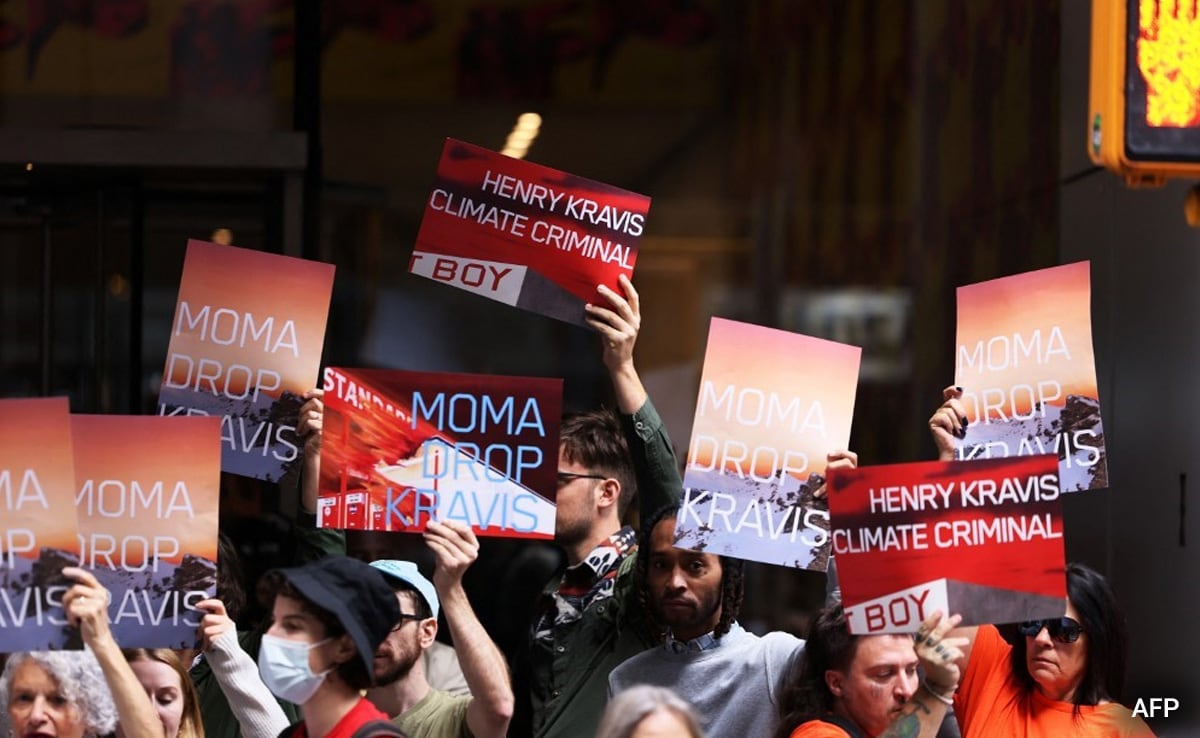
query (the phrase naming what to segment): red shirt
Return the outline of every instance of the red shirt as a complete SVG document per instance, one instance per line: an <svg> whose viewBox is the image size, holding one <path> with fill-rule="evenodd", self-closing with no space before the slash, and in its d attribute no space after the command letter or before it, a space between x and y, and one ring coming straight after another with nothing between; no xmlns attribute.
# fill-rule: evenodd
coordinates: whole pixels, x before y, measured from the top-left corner
<svg viewBox="0 0 1200 738"><path fill-rule="evenodd" d="M388 720L388 716L375 707L373 703L364 698L360 698L353 708L343 716L327 734L320 738L350 738L358 728L366 723L376 720ZM301 721L294 726L288 738L308 738L305 722Z"/></svg>

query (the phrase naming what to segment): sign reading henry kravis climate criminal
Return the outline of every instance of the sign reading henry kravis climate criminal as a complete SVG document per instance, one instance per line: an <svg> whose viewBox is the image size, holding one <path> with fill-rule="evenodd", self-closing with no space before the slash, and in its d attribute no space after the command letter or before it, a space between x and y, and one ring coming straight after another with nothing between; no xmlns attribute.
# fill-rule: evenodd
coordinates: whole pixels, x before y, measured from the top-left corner
<svg viewBox="0 0 1200 738"><path fill-rule="evenodd" d="M968 461L924 462L832 470L829 479L829 504L834 526L832 537L842 598L852 634L913 632L933 611L962 614L964 624L1005 623L1063 615L1066 595L1062 508L1056 456L1041 455Z"/></svg>
<svg viewBox="0 0 1200 738"><path fill-rule="evenodd" d="M159 398L159 415L211 415L221 417L222 471L277 482L289 468L299 464L301 454L295 424L303 393L314 388L320 362L334 274L333 265L263 252L191 240L188 245Z"/></svg>
<svg viewBox="0 0 1200 738"><path fill-rule="evenodd" d="M824 500L817 497L830 451L846 448L849 438L861 350L857 347L715 317L711 323L692 435L683 482L684 493L676 523L676 546L791 567L825 570L829 553L829 512Z"/></svg>
<svg viewBox="0 0 1200 738"><path fill-rule="evenodd" d="M1064 493L1107 487L1106 451L1096 377L1091 330L1089 262L1085 261L959 287L955 385L961 386L968 421L965 436L956 443L960 460L1050 453L1059 456L1059 478Z"/></svg>
<svg viewBox="0 0 1200 738"><path fill-rule="evenodd" d="M317 524L323 527L396 531L422 531L429 520L456 519L471 526L481 536L552 539L555 525L556 474L562 382L558 379L360 369L326 368L324 374L324 414Z"/></svg>
<svg viewBox="0 0 1200 738"><path fill-rule="evenodd" d="M632 276L639 242L644 230L651 199L638 194L447 138L438 167L436 182L427 203L408 271L510 305L583 326L585 303L605 303L596 288L602 283L620 294L618 275Z"/></svg>

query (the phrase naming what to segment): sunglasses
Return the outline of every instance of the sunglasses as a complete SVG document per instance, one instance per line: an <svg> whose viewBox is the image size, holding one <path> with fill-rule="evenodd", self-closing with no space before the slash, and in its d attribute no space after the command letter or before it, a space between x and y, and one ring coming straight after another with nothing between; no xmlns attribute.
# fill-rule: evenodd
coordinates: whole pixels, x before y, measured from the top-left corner
<svg viewBox="0 0 1200 738"><path fill-rule="evenodd" d="M1060 618L1026 621L1018 625L1018 631L1021 635L1029 637L1036 637L1045 627L1050 637L1061 643L1074 643L1085 631L1082 625L1074 619L1065 616Z"/></svg>

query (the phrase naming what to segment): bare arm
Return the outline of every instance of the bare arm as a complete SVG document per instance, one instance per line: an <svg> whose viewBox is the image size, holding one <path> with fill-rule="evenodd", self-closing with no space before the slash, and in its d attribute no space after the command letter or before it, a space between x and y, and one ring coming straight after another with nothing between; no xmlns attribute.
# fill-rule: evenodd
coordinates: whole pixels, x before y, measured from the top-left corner
<svg viewBox="0 0 1200 738"><path fill-rule="evenodd" d="M306 513L312 514L317 511L323 415L323 389L314 389L305 393L306 400L300 409L296 429L298 435L305 440L302 451L304 455L301 474L300 509Z"/></svg>
<svg viewBox="0 0 1200 738"><path fill-rule="evenodd" d="M647 400L647 395L633 362L633 353L641 323L639 296L627 276L620 275L619 283L626 295L622 296L602 284L597 290L609 301L607 306L589 304L585 306L585 321L600 334L603 344L603 360L611 378L619 412L630 415L638 411Z"/></svg>
<svg viewBox="0 0 1200 738"><path fill-rule="evenodd" d="M477 558L479 545L474 533L469 527L457 521L430 521L423 536L437 560L433 581L457 652L462 670L472 695L466 714L468 727L476 738L501 738L505 735L514 710L514 698L506 661L477 618L462 586L462 577L466 570Z"/></svg>
<svg viewBox="0 0 1200 738"><path fill-rule="evenodd" d="M78 567L65 567L62 574L76 582L62 598L69 625L79 629L83 641L93 652L101 668L115 704L121 734L127 738L164 738L164 729L149 696L122 653L109 628L108 611L109 593L90 572Z"/></svg>

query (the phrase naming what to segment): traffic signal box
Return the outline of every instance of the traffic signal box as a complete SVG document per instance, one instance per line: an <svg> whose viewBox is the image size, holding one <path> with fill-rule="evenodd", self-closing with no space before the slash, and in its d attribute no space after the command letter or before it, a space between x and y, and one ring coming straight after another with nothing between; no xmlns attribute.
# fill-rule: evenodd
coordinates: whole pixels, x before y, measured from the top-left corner
<svg viewBox="0 0 1200 738"><path fill-rule="evenodd" d="M1129 186L1161 186L1169 176L1200 179L1200 4L1195 0L1093 0L1089 103L1089 152L1093 161L1125 177Z"/></svg>

